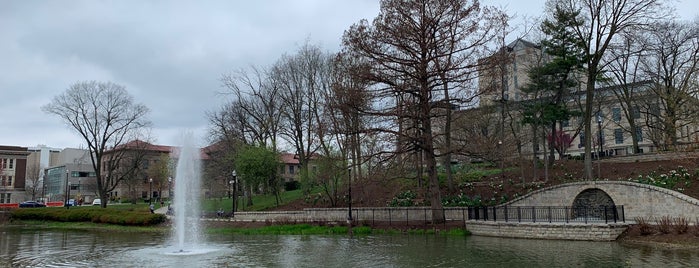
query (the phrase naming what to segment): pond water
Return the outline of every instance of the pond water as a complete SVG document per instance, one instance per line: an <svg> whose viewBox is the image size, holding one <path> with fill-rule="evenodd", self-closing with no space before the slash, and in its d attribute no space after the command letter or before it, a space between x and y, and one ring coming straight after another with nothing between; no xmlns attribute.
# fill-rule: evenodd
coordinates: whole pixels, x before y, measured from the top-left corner
<svg viewBox="0 0 699 268"><path fill-rule="evenodd" d="M185 254L178 253L170 246L169 237L158 234L128 233L115 233L96 231L38 230L15 227L0 228L0 267L572 267L685 267L699 264L699 252L688 250L664 250L643 246L630 246L615 242L589 242L510 239L473 236L460 237L433 235L409 235L345 236L266 235L262 236L226 235L208 236L208 242L199 249Z"/></svg>

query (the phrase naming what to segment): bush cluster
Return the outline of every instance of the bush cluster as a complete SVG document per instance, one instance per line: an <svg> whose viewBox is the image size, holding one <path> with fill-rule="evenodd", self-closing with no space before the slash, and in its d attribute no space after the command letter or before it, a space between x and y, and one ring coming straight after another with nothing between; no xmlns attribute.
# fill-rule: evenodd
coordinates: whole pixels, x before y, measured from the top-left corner
<svg viewBox="0 0 699 268"><path fill-rule="evenodd" d="M461 193L456 196L446 196L442 198L442 202L443 206L448 207L478 207L486 205L483 201L480 196L477 195L472 198L467 195Z"/></svg>
<svg viewBox="0 0 699 268"><path fill-rule="evenodd" d="M128 226L146 226L158 224L166 221L165 215L159 214L152 214L147 210L136 210L132 209L128 210L90 207L80 207L71 209L57 208L48 208L16 209L11 212L11 219L22 220L55 221L64 222L87 222L113 224Z"/></svg>
<svg viewBox="0 0 699 268"><path fill-rule="evenodd" d="M404 192L399 193L390 201L388 205L391 207L408 207L416 205L415 200L417 196L417 194L409 190Z"/></svg>
<svg viewBox="0 0 699 268"><path fill-rule="evenodd" d="M692 176L687 169L681 166L678 166L677 169L670 170L667 174L663 173L658 174L654 172L652 172L646 176L640 175L637 177L628 179L628 181L636 182L646 184L678 191L682 192L685 188L690 186L692 180Z"/></svg>
<svg viewBox="0 0 699 268"><path fill-rule="evenodd" d="M690 220L684 217L672 218L668 216L664 216L656 218L650 217L652 218L637 217L634 219L639 228L641 235L651 235L657 232L664 234L668 234L672 233L681 234L687 233L690 229ZM695 235L699 235L699 218L698 218L694 225L694 231ZM650 221L654 221L655 223L653 226Z"/></svg>

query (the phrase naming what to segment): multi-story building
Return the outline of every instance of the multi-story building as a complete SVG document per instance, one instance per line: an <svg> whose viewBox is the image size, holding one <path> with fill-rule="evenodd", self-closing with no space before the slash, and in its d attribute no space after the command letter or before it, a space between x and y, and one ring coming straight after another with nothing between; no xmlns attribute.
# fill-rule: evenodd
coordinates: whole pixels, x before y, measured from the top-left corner
<svg viewBox="0 0 699 268"><path fill-rule="evenodd" d="M25 181L27 158L30 154L26 147L12 146L0 146L0 203L18 203L24 201L26 197L25 192Z"/></svg>
<svg viewBox="0 0 699 268"><path fill-rule="evenodd" d="M155 145L144 141L134 140L111 150L105 152L101 161L102 177L113 176L112 183L118 180L118 184L109 194L109 200L116 201L159 200L162 198L170 198L171 190L174 183L174 164L177 158L175 147L162 145Z"/></svg>
<svg viewBox="0 0 699 268"><path fill-rule="evenodd" d="M299 174L301 167L297 154L286 153L282 153L280 158L281 158L282 165L280 167L279 174L281 177L283 182L290 182L299 180Z"/></svg>
<svg viewBox="0 0 699 268"><path fill-rule="evenodd" d="M97 197L96 174L91 163L89 151L81 149L67 148L61 151L57 156L56 164L45 169L44 188L42 192L43 198L48 201L65 201L69 199L73 199L77 201L81 200L86 203L92 202Z"/></svg>
<svg viewBox="0 0 699 268"><path fill-rule="evenodd" d="M468 124L474 124L474 117L467 114L473 113L488 118L487 122L491 129L482 128L481 133L497 137L491 140L484 139L494 145L482 147L511 153L502 153L509 156L513 152L518 152L522 155L535 155L542 158L551 136L551 131L540 128L536 134L532 132L532 127L521 125L523 106L545 99L548 96L534 96L521 90L529 82L528 69L546 62L548 58L538 45L521 39L517 39L492 56L481 60L483 68L479 72L479 108L469 111L460 111L462 119L470 120ZM592 129L592 147L593 156L618 155L634 154L632 134L637 135L639 152L651 152L657 150L657 128L652 124L662 124L653 117L665 112L658 110L662 107L650 87L654 86L650 81L627 85L600 85L595 93ZM582 117L574 117L569 120L560 122L556 126L563 132L555 134L558 139L561 134L569 144L564 144L566 156L584 155L584 135ZM572 110L583 111L585 102L584 87L584 79L577 77L580 82L575 88L571 88L565 100L566 105ZM684 122L677 132L681 142L689 143L699 139L697 135L698 126L691 122ZM614 92L623 87L634 91L637 98L631 108L627 103L622 104ZM635 128L630 127L630 120L634 122ZM506 147L518 147L515 149L505 150Z"/></svg>
<svg viewBox="0 0 699 268"><path fill-rule="evenodd" d="M42 198L45 196L44 186L45 168L58 165L59 155L62 149L49 147L45 145L38 145L35 147L27 147L30 154L27 158L26 189L27 200L32 200L37 199L41 201L47 201Z"/></svg>

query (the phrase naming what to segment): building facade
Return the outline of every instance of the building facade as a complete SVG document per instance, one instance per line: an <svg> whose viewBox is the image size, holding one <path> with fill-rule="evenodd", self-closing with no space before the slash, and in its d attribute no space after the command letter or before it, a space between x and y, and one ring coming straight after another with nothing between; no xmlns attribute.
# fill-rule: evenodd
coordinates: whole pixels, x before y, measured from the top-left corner
<svg viewBox="0 0 699 268"><path fill-rule="evenodd" d="M61 151L57 156L57 164L49 167L44 170L45 174L42 193L43 199L50 202L59 201L65 201L72 199L86 203L90 203L97 197L96 174L91 163L89 151L81 149L67 148Z"/></svg>
<svg viewBox="0 0 699 268"><path fill-rule="evenodd" d="M481 147L502 152L500 158L516 155L543 158L548 154L549 146L556 146L563 155L554 154L555 158L583 156L585 149L585 138L583 117L578 115L557 123L557 133L552 133L550 127L539 127L535 129L530 125L523 124L524 108L531 103L544 100L550 96L533 96L521 90L529 82L528 69L545 63L549 59L538 45L521 39L517 39L492 56L481 60L483 68L479 70L479 108L472 111L461 111L464 124L477 126L480 133L470 135L487 135L495 137L491 139L480 137ZM644 81L631 84L617 85L600 83L595 93L591 136L593 157L617 156L658 151L658 145L664 142L659 136L660 126L669 124L658 119L665 113L663 104L652 88L659 86L649 81ZM678 126L676 131L678 139L677 143L689 148L699 140L699 125L691 119L673 123ZM578 86L569 89L564 101L566 106L572 111L583 112L586 100L584 92L586 79L577 75ZM632 92L633 99L621 101L619 94L622 89ZM476 114L489 119L481 124L470 114ZM632 135L637 137L638 151L635 150ZM690 103L697 103L696 99L690 96ZM554 139L562 144L551 144Z"/></svg>
<svg viewBox="0 0 699 268"><path fill-rule="evenodd" d="M26 172L27 158L30 153L26 147L12 146L0 146L0 203L18 203L26 200L26 193L25 189L26 183Z"/></svg>

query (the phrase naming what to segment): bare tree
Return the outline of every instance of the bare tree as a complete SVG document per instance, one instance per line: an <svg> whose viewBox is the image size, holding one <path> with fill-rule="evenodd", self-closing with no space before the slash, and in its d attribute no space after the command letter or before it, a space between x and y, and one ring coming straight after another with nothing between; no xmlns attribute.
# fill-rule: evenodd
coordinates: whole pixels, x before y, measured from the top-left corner
<svg viewBox="0 0 699 268"><path fill-rule="evenodd" d="M31 196L31 200L36 200L36 196L42 194L43 185L41 184L43 181L40 163L33 161L27 165L26 173L25 177L27 182L25 186L25 192Z"/></svg>
<svg viewBox="0 0 699 268"><path fill-rule="evenodd" d="M117 147L142 134L143 130L150 126L150 122L145 119L149 110L145 105L135 103L132 97L123 86L109 82L86 81L73 84L63 93L53 98L51 103L42 106L42 110L47 113L56 115L83 138L91 155L91 162L96 174L98 196L103 200L106 200L108 193L114 189L124 177L111 175L118 165L120 154L110 154L109 159L102 159L106 150ZM111 164L108 169L103 169L103 160ZM102 207L106 207L107 202L102 202Z"/></svg>
<svg viewBox="0 0 699 268"><path fill-rule="evenodd" d="M662 150L675 150L679 140L688 140L690 134L695 130L686 127L695 122L699 113L697 97L699 96L699 89L697 82L699 75L699 22L690 23L670 21L654 24L644 37L644 42L650 45L648 49L649 53L642 58L642 69L645 74L654 84L651 88L654 98L646 98L647 124L651 130L657 130L660 134L660 140L656 142Z"/></svg>
<svg viewBox="0 0 699 268"><path fill-rule="evenodd" d="M585 107L583 112L585 147L585 177L589 180L593 179L592 163L591 159L592 139L591 121L594 108L594 99L597 80L604 69L602 58L615 39L617 35L649 24L663 15L661 11L662 1L658 0L551 0L546 4L550 7L557 7L569 12L579 12L579 16L572 20L571 28L583 49L587 52L585 74L586 74ZM549 9L550 13L554 9Z"/></svg>
<svg viewBox="0 0 699 268"><path fill-rule="evenodd" d="M328 79L328 54L321 52L319 47L307 43L292 55L284 55L273 67L271 71L271 79L274 86L279 89L281 102L282 124L279 135L291 145L299 159L301 177L303 181L308 178L309 164L311 157L320 147L320 137L326 134L320 132L324 127L319 127L318 114L324 114L320 92L323 85L323 79Z"/></svg>
<svg viewBox="0 0 699 268"><path fill-rule="evenodd" d="M418 176L422 175L423 162L427 173L433 221L444 222L439 182L437 178L436 161L438 153L435 147L435 134L440 131L432 126L436 109L444 106L434 105L444 98L438 94L446 87L459 88L470 81L469 75L474 71L475 61L474 53L494 38L496 29L501 29L501 14L490 8L482 8L478 2L455 1L410 1L386 0L381 2L381 12L371 25L366 21L360 21L344 33L343 42L347 52L354 56L366 59L370 66L362 76L367 80L373 82L376 90L375 108L374 115L399 121L397 130L379 126L375 130L394 134L401 142L396 149L397 153L407 150L415 150L417 157ZM449 105L454 97L450 96L445 103Z"/></svg>
<svg viewBox="0 0 699 268"><path fill-rule="evenodd" d="M234 102L228 107L224 108L223 112L229 112L233 116L238 118L237 124L232 126L240 129L243 139L249 144L259 144L268 145L277 150L277 140L280 129L281 114L280 92L278 88L272 83L267 72L258 68L253 66L248 70L238 70L225 75L222 78L224 85L234 96Z"/></svg>
<svg viewBox="0 0 699 268"><path fill-rule="evenodd" d="M605 58L607 68L610 77L607 81L615 97L615 101L620 105L619 110L619 116L623 113L625 120L623 121L612 118L618 127L629 133L632 139L633 154L640 153L639 143L642 125L639 120L641 113L642 98L648 97L647 86L648 82L647 77L642 74L641 65L641 61L645 54L652 53L648 51L647 44L638 32L621 35L619 41L616 46L612 48ZM615 113L614 106L611 113Z"/></svg>

